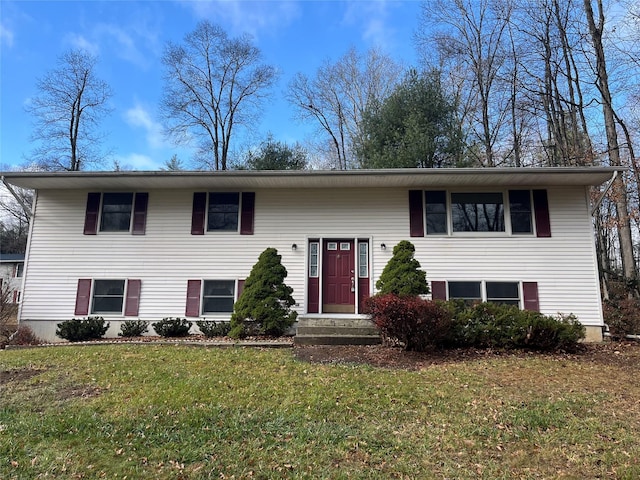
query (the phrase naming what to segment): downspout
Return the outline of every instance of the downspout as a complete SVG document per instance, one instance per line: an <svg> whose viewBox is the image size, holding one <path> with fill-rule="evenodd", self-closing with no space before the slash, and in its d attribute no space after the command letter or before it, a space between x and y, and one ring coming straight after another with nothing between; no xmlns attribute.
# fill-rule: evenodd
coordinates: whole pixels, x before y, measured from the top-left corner
<svg viewBox="0 0 640 480"><path fill-rule="evenodd" d="M613 184L618 175L618 170L615 170L611 178L607 183L604 190L599 197L595 203L591 211L591 216L593 216L596 212Z"/></svg>
<svg viewBox="0 0 640 480"><path fill-rule="evenodd" d="M0 177L0 181L1 179L3 185L4 185L14 198L21 206L30 219L33 217L33 210L25 205L25 204L19 196L18 196L9 183L8 183L3 174L3 176Z"/></svg>

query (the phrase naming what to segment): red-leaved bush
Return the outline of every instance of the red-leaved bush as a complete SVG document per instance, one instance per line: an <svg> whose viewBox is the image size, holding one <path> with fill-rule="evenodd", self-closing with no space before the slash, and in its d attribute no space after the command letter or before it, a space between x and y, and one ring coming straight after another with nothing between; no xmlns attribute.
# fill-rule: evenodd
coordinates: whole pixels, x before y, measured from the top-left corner
<svg viewBox="0 0 640 480"><path fill-rule="evenodd" d="M432 346L441 346L447 343L451 330L452 315L443 305L414 296L398 296L394 294L385 294L368 298L365 305L366 313L371 315L372 319L384 338L400 343L406 351L423 351Z"/></svg>

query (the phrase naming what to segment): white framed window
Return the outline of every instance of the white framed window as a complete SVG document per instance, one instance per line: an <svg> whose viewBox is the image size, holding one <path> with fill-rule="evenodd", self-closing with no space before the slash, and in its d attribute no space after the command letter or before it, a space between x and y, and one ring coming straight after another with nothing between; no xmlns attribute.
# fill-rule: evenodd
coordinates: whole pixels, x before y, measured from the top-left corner
<svg viewBox="0 0 640 480"><path fill-rule="evenodd" d="M125 287L126 281L123 279L110 279L106 280L102 279L93 281L93 289L91 307L91 314L122 314L123 310L125 294Z"/></svg>
<svg viewBox="0 0 640 480"><path fill-rule="evenodd" d="M369 248L368 242L359 242L358 247L358 252L359 278L367 278L369 275L369 265L368 246Z"/></svg>
<svg viewBox="0 0 640 480"><path fill-rule="evenodd" d="M238 231L239 226L240 204L240 194L237 192L209 192L208 197L207 222L207 231L229 231L234 232Z"/></svg>
<svg viewBox="0 0 640 480"><path fill-rule="evenodd" d="M103 193L102 198L100 221L100 232L130 232L133 204L134 193L128 192L112 193Z"/></svg>
<svg viewBox="0 0 640 480"><path fill-rule="evenodd" d="M24 267L24 263L17 263L16 266L15 273L15 277L17 278L21 278L23 275Z"/></svg>
<svg viewBox="0 0 640 480"><path fill-rule="evenodd" d="M351 249L351 243L349 242L341 242L340 245L340 250L343 251L350 251Z"/></svg>
<svg viewBox="0 0 640 480"><path fill-rule="evenodd" d="M334 251L338 249L338 245L337 242L328 242L327 245L327 250Z"/></svg>
<svg viewBox="0 0 640 480"><path fill-rule="evenodd" d="M520 286L520 282L490 281L448 281L448 299L453 300L461 300L470 305L481 302L487 302L512 305L520 307L521 303Z"/></svg>
<svg viewBox="0 0 640 480"><path fill-rule="evenodd" d="M426 235L441 235L475 233L485 233L521 235L534 234L533 223L532 190L516 190L480 192L434 190L424 192L425 215L426 219L425 226Z"/></svg>
<svg viewBox="0 0 640 480"><path fill-rule="evenodd" d="M309 277L316 278L319 276L319 272L318 268L319 262L319 242L310 242L309 247Z"/></svg>
<svg viewBox="0 0 640 480"><path fill-rule="evenodd" d="M233 312L233 307L235 300L235 294L236 280L204 280L202 294L202 314L229 313Z"/></svg>

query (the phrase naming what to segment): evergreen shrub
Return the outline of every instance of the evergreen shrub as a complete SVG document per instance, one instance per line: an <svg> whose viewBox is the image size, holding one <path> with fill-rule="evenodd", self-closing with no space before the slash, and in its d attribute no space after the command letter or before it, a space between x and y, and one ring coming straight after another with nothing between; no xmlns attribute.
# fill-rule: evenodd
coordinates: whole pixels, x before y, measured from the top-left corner
<svg viewBox="0 0 640 480"><path fill-rule="evenodd" d="M235 304L230 324L231 328L229 335L233 338L241 338L251 335L262 334L280 336L284 334L288 328L292 326L297 316L297 312L290 310L295 302L292 296L293 289L285 284L284 280L287 276L287 271L281 262L281 257L275 248L267 248L260 255L245 282L243 292Z"/></svg>
<svg viewBox="0 0 640 480"><path fill-rule="evenodd" d="M158 335L165 337L184 337L189 335L189 331L193 323L184 318L176 317L165 317L160 321L153 323L152 326Z"/></svg>
<svg viewBox="0 0 640 480"><path fill-rule="evenodd" d="M105 322L103 317L89 317L85 319L74 319L61 322L57 324L56 335L71 342L84 341L102 338L108 329L110 324Z"/></svg>
<svg viewBox="0 0 640 480"><path fill-rule="evenodd" d="M230 322L203 321L197 321L196 323L202 334L209 338L216 337L224 337L228 335L231 329Z"/></svg>
<svg viewBox="0 0 640 480"><path fill-rule="evenodd" d="M121 330L118 334L118 336L125 337L135 337L140 336L147 332L148 328L149 322L138 320L126 320L121 325Z"/></svg>
<svg viewBox="0 0 640 480"><path fill-rule="evenodd" d="M426 272L422 270L419 261L414 258L415 248L411 242L404 240L396 245L393 250L393 256L387 263L376 283L376 287L379 294L393 294L401 296L415 296L429 293L429 289L426 279Z"/></svg>

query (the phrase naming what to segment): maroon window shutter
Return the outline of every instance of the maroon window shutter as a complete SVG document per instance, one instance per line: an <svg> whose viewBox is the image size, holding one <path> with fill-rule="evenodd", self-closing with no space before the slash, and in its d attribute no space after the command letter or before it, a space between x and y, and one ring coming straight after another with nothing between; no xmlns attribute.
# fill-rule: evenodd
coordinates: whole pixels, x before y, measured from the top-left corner
<svg viewBox="0 0 640 480"><path fill-rule="evenodd" d="M204 235L205 225L206 202L207 196L207 192L195 192L193 198L192 222L191 233L193 235Z"/></svg>
<svg viewBox="0 0 640 480"><path fill-rule="evenodd" d="M536 231L537 237L551 237L550 219L547 192L546 190L533 190L533 196L535 216Z"/></svg>
<svg viewBox="0 0 640 480"><path fill-rule="evenodd" d="M418 190L409 190L409 210L410 232L410 237L424 237L424 221L423 198L422 191Z"/></svg>
<svg viewBox="0 0 640 480"><path fill-rule="evenodd" d="M447 296L446 281L431 281L432 299L435 300L440 300L447 301Z"/></svg>
<svg viewBox="0 0 640 480"><path fill-rule="evenodd" d="M244 289L245 281L247 280L243 279L239 279L238 281L237 294L236 300L240 298Z"/></svg>
<svg viewBox="0 0 640 480"><path fill-rule="evenodd" d="M133 217L133 226L132 235L144 235L146 228L146 223L148 200L148 193L136 193L135 196L134 212Z"/></svg>
<svg viewBox="0 0 640 480"><path fill-rule="evenodd" d="M75 308L75 315L88 315L89 311L90 295L91 291L91 287L92 279L79 279L78 281L76 301Z"/></svg>
<svg viewBox="0 0 640 480"><path fill-rule="evenodd" d="M99 211L100 205L101 193L92 192L88 193L87 200L85 219L84 228L84 235L95 235L97 232Z"/></svg>
<svg viewBox="0 0 640 480"><path fill-rule="evenodd" d="M242 199L240 225L240 235L253 235L254 225L255 201L255 192L242 192Z"/></svg>
<svg viewBox="0 0 640 480"><path fill-rule="evenodd" d="M200 316L200 302L201 284L201 280L188 280L187 291L186 307L186 311L185 315L189 317L196 317Z"/></svg>
<svg viewBox="0 0 640 480"><path fill-rule="evenodd" d="M141 280L137 279L129 279L127 282L127 291L124 316L138 316L139 308L140 297L141 287Z"/></svg>
<svg viewBox="0 0 640 480"><path fill-rule="evenodd" d="M523 286L524 308L526 310L538 312L540 311L539 307L538 286L537 282L523 282Z"/></svg>

